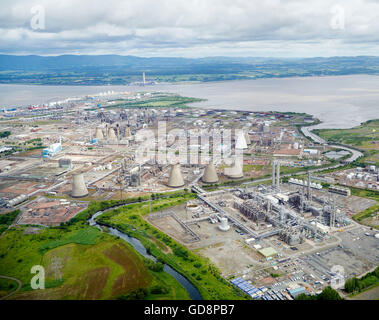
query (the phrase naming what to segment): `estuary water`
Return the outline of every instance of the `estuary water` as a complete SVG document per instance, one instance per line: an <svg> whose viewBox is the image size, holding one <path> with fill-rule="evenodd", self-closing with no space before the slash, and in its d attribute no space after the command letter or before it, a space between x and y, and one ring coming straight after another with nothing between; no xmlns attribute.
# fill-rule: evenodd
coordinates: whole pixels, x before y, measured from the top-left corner
<svg viewBox="0 0 379 320"><path fill-rule="evenodd" d="M313 115L324 122L317 127L324 128L349 128L371 119L379 118L379 76L361 75L344 76L307 77L279 78L198 83L163 83L144 87L138 86L49 86L27 85L0 85L0 106L16 106L49 102L63 99L69 97L74 97L98 93L110 90L119 91L160 91L176 93L186 96L207 99L207 101L191 104L195 106L205 108L218 108L234 110L255 111L280 111L305 112Z"/></svg>

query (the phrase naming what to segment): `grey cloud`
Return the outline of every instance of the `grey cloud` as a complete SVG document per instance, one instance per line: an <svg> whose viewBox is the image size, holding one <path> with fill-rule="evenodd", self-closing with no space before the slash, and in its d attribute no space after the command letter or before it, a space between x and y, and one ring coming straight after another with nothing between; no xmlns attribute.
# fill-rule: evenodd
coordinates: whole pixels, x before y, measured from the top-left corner
<svg viewBox="0 0 379 320"><path fill-rule="evenodd" d="M266 1L250 0L237 0L233 1L219 0L147 0L143 1L121 0L84 0L78 1L38 0L34 2L18 0L4 0L0 11L0 52L20 54L29 53L45 54L76 53L114 53L148 55L164 54L194 56L211 53L211 55L246 55L258 53L277 55L295 56L299 53L306 55L318 55L341 53L371 54L378 49L379 31L379 2L374 0L320 1L270 0ZM36 4L41 5L45 10L46 29L35 31L30 28L31 7ZM345 27L342 31L331 28L332 8L335 4L342 6L345 11Z"/></svg>

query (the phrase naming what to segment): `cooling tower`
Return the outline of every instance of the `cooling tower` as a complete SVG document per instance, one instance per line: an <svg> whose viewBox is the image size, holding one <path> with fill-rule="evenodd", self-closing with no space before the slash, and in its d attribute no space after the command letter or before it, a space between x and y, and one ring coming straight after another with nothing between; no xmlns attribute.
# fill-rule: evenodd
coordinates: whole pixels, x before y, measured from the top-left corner
<svg viewBox="0 0 379 320"><path fill-rule="evenodd" d="M117 140L117 137L113 128L109 128L108 133L108 139L111 140Z"/></svg>
<svg viewBox="0 0 379 320"><path fill-rule="evenodd" d="M219 229L223 231L228 231L230 228L229 224L228 226L228 222L227 218L224 217L219 220L221 220L221 224L219 225Z"/></svg>
<svg viewBox="0 0 379 320"><path fill-rule="evenodd" d="M238 159L236 159L234 163L234 166L229 168L225 168L224 174L230 178L236 179L238 178L242 178L243 176L243 169L241 164L242 160Z"/></svg>
<svg viewBox="0 0 379 320"><path fill-rule="evenodd" d="M184 181L182 176L180 168L180 164L174 164L176 165L172 165L169 179L168 184L169 187L174 187L172 188L181 187L184 185Z"/></svg>
<svg viewBox="0 0 379 320"><path fill-rule="evenodd" d="M97 127L95 133L95 138L99 140L102 140L104 138L102 130L100 127Z"/></svg>
<svg viewBox="0 0 379 320"><path fill-rule="evenodd" d="M130 127L129 127L125 128L125 130L124 137L127 138L131 136Z"/></svg>
<svg viewBox="0 0 379 320"><path fill-rule="evenodd" d="M75 198L77 198L84 197L88 195L88 191L84 181L83 173L76 173L78 174L73 174L72 181L72 189L71 196Z"/></svg>
<svg viewBox="0 0 379 320"><path fill-rule="evenodd" d="M202 177L202 181L205 183L214 183L218 182L218 178L216 170L213 164L214 163L209 163L206 167L204 171L204 173Z"/></svg>
<svg viewBox="0 0 379 320"><path fill-rule="evenodd" d="M246 144L249 145L251 145L251 142L250 137L247 131L245 134L245 136Z"/></svg>
<svg viewBox="0 0 379 320"><path fill-rule="evenodd" d="M243 131L239 131L236 138L236 143L235 148L238 149L247 149L247 145Z"/></svg>

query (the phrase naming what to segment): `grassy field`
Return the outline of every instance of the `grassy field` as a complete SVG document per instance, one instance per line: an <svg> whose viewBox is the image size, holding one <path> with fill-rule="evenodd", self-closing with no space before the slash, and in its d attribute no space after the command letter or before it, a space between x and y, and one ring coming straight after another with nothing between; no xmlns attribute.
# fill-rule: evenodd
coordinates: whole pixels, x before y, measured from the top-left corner
<svg viewBox="0 0 379 320"><path fill-rule="evenodd" d="M377 229L379 229L379 225L374 225L368 221L372 217L378 214L379 210L379 192L372 190L361 189L352 187L349 187L351 191L351 194L355 196L367 198L374 200L378 201L377 202L376 204L354 215L352 218L356 221L363 224L375 227Z"/></svg>
<svg viewBox="0 0 379 320"><path fill-rule="evenodd" d="M116 103L108 106L101 106L107 108L166 108L170 107L181 108L188 108L187 104L190 103L203 101L203 99L194 98L178 96L177 94L173 96L164 96L152 97L148 99L144 99L137 101L126 101L128 100L120 101L116 101Z"/></svg>
<svg viewBox="0 0 379 320"><path fill-rule="evenodd" d="M349 145L356 147L365 151L365 157L359 161L369 161L379 166L379 118L374 120L370 120L350 129L318 129L313 131L324 139L331 142L337 143L341 143Z"/></svg>
<svg viewBox="0 0 379 320"><path fill-rule="evenodd" d="M0 298L5 296L15 290L18 286L17 282L13 280L2 278L0 278Z"/></svg>
<svg viewBox="0 0 379 320"><path fill-rule="evenodd" d="M216 267L206 258L195 254L168 236L146 222L144 218L150 211L149 204L144 203L134 204L107 212L98 218L99 222L116 228L134 237L138 238L149 251L160 260L168 264L188 278L197 288L204 299L237 299L246 298L243 294L239 292L220 276L220 274ZM178 205L195 196L190 193L189 194L171 198L152 201L151 206L151 212Z"/></svg>
<svg viewBox="0 0 379 320"><path fill-rule="evenodd" d="M88 226L83 222L76 222L75 224L52 228L41 228L38 233L30 234L28 226L19 226L6 230L0 239L0 275L7 275L21 280L23 284L22 290L11 298L14 299L113 299L137 289L143 288L147 290L149 299L189 299L187 292L176 280L164 272L158 272L152 271L141 256L127 243L123 240L101 232L97 228ZM31 290L30 281L33 276L30 272L32 265L41 265L45 268L46 278L46 290ZM160 288L163 293L156 294L156 288Z"/></svg>
<svg viewBox="0 0 379 320"><path fill-rule="evenodd" d="M359 147L366 150L374 149L378 149L378 143L374 143L379 141L379 119L374 120L370 120L350 129L318 129L313 131L324 139L334 142L348 144L354 146Z"/></svg>

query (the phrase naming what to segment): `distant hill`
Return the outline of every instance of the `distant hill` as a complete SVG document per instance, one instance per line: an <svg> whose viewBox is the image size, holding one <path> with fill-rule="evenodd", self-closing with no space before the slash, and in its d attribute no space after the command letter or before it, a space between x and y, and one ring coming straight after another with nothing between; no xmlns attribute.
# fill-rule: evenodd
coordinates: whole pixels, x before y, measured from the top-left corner
<svg viewBox="0 0 379 320"><path fill-rule="evenodd" d="M191 59L187 58L155 57L150 58L133 56L109 55L76 55L44 56L30 55L24 56L0 55L0 83L60 84L124 84L139 80L142 72L146 72L150 80L175 82L180 81L208 81L278 77L330 75L367 74L379 74L379 57L371 56L317 58L290 58L286 59L251 57L211 57Z"/></svg>

